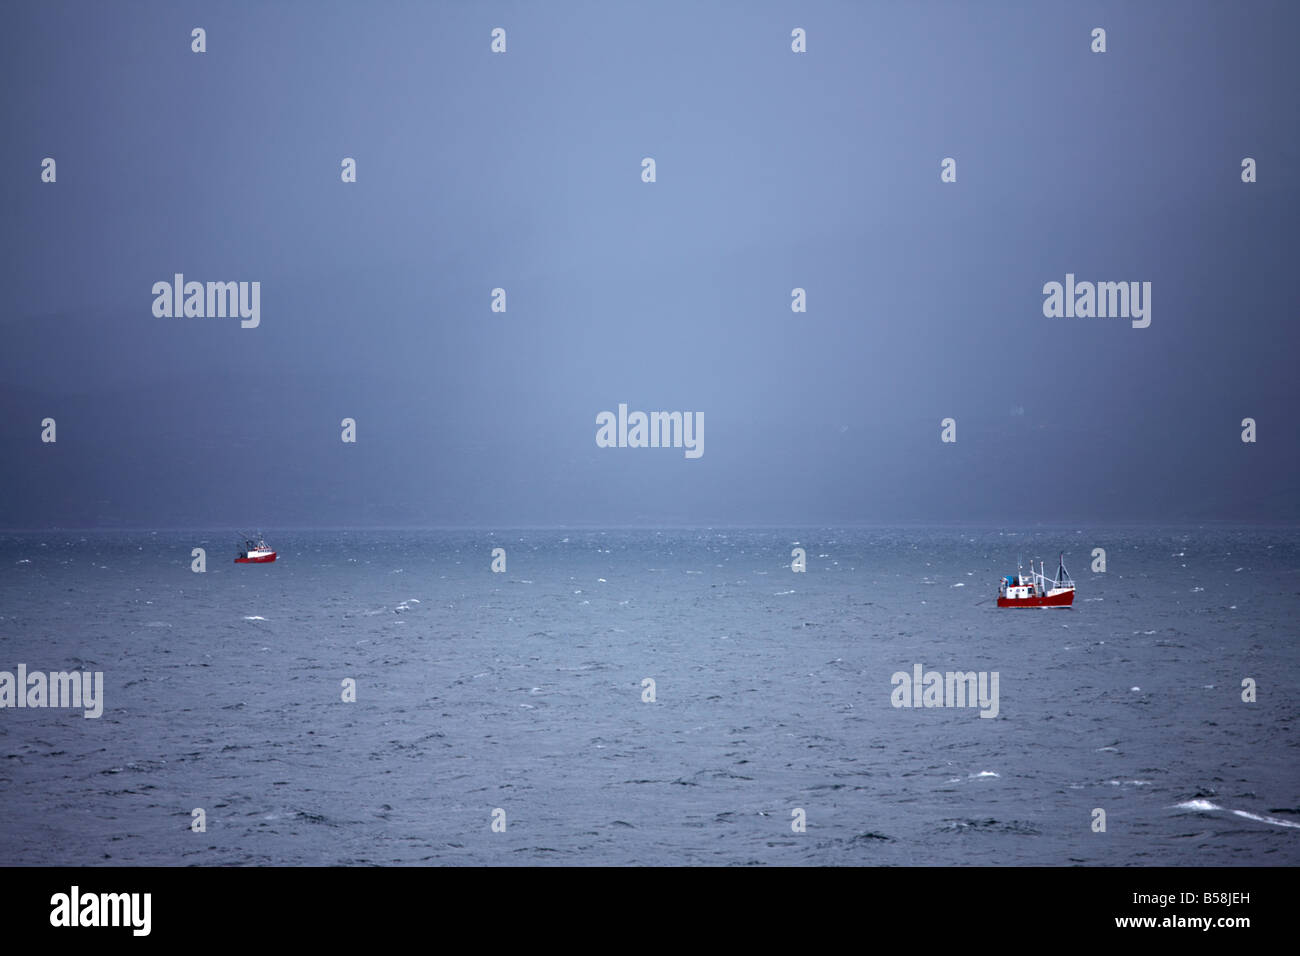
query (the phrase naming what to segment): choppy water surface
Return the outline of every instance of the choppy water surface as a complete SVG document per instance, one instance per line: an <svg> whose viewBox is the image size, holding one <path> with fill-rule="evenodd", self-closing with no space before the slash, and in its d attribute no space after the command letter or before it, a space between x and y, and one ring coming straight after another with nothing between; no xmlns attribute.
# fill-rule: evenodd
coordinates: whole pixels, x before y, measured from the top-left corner
<svg viewBox="0 0 1300 956"><path fill-rule="evenodd" d="M211 533L47 533L0 536L0 670L103 670L106 708L98 721L67 710L0 709L0 864L1294 864L1300 861L1299 553L1291 530L1067 530L1021 535L969 530L374 532L272 534L276 565L234 566L235 538ZM892 673L927 669L999 672L999 716L981 720L976 709L891 707ZM991 601L999 575L1014 571L1018 553L1054 561L1061 549L1080 589L1073 610L998 610ZM207 548L207 573L190 572L191 548ZM1090 572L1092 548L1107 548L1107 573ZM491 548L506 548L507 572L490 573ZM793 547L807 550L807 573L789 570ZM207 833L190 832L193 808L206 809ZM1258 681L1258 702L1241 702L1244 677ZM343 679L356 679L357 703L341 702ZM791 832L792 809L806 811L807 833ZM1093 808L1107 811L1107 832L1092 832ZM491 832L493 809L506 811L507 832ZM645 677L655 680L656 702L642 702Z"/></svg>

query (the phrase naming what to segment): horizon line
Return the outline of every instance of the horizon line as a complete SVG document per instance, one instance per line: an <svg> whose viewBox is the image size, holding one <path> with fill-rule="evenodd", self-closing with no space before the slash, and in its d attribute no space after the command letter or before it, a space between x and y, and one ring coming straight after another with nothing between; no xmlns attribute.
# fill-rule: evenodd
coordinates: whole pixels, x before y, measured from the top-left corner
<svg viewBox="0 0 1300 956"><path fill-rule="evenodd" d="M323 531L462 531L494 533L516 531L631 531L794 530L904 529L908 528L957 529L998 531L1040 528L1053 530L1095 528L1151 528L1184 529L1204 527L1300 529L1300 521L1288 519L1272 522L1234 518L1172 521L1141 520L1069 521L1037 522L1019 525L980 521L958 522L939 522L915 520L902 520L891 522L793 523L608 524L386 525L265 525L278 532ZM109 526L52 526L0 529L0 534L22 534L76 532L201 532L247 534L247 527L210 525L158 526L113 525Z"/></svg>

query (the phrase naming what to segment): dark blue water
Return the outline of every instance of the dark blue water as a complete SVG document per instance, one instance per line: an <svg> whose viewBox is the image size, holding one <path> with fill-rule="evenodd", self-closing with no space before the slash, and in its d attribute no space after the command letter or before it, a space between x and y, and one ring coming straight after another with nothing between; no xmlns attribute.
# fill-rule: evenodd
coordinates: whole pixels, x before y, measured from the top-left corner
<svg viewBox="0 0 1300 956"><path fill-rule="evenodd" d="M0 537L0 669L103 671L104 716L52 709L0 709L0 864L350 864L1294 864L1300 861L1300 647L1300 553L1292 530L1064 530L1015 535L972 530L373 532L272 532L281 560L269 566L234 566L237 537L222 533L46 533ZM976 708L893 708L891 674L924 669L999 672L998 717L981 719ZM1051 571L1060 550L1080 589L1072 610L997 610L992 601L999 575L1015 571L1017 555L1045 558ZM207 573L191 573L191 548L207 548ZM492 547L507 549L507 572L490 572ZM807 550L807 573L789 570L794 546ZM1092 548L1106 548L1107 572L1090 571ZM1258 682L1257 702L1241 701L1243 678ZM206 833L191 832L193 809L206 810ZM344 679L356 680L357 702L341 701ZM493 809L505 810L506 832L491 830ZM805 811L807 832L791 831L794 809ZM655 680L656 701L643 703L643 678ZM1106 832L1092 831L1095 808L1106 811Z"/></svg>

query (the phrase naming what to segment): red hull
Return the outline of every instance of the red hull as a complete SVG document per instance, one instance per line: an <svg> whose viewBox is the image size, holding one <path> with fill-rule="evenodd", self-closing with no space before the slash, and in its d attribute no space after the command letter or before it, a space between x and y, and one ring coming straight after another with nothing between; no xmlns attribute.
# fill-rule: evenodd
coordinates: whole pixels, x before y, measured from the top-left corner
<svg viewBox="0 0 1300 956"><path fill-rule="evenodd" d="M1012 599L998 596L997 607L1067 607L1072 605L1075 591L1071 590L1064 593L1048 597L1035 597L1019 599Z"/></svg>
<svg viewBox="0 0 1300 956"><path fill-rule="evenodd" d="M276 560L277 555L274 552L267 556L252 558L236 558L234 563L270 563Z"/></svg>

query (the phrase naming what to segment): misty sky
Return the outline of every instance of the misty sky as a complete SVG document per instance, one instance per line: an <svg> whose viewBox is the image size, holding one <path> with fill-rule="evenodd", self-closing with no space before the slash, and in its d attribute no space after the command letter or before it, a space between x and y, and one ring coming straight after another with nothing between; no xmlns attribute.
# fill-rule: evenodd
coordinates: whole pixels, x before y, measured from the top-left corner
<svg viewBox="0 0 1300 956"><path fill-rule="evenodd" d="M1297 5L1293 3L283 3L22 3L8 4L0 44L4 125L0 335L0 527L168 527L658 525L956 522L1297 521L1297 396ZM237 319L154 317L152 286L178 273L193 281L260 281L260 327L244 330ZM596 447L596 416L618 408L703 412L706 452ZM1070 274L1082 281L1150 281L1152 321L1044 317L1042 285ZM1092 28L1107 29L1107 53L1090 52ZM342 158L357 159L357 183L340 182ZM940 183L942 158L957 160L957 183ZM507 53L490 52L492 28L507 30ZM342 418L357 419L357 443L340 441ZM939 441L944 417L957 419L957 443ZM207 53L190 52L193 27L206 28ZM1241 182L1242 157L1257 160L1258 182ZM791 312L792 288L806 288L808 312ZM807 30L807 53L790 51L792 28ZM507 313L489 310L494 287L507 290ZM57 420L57 443L41 443L43 418ZM1257 420L1258 442L1240 441L1244 417ZM41 182L43 158L57 160L57 182ZM657 161L657 183L640 180L645 156Z"/></svg>

